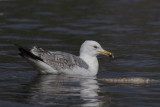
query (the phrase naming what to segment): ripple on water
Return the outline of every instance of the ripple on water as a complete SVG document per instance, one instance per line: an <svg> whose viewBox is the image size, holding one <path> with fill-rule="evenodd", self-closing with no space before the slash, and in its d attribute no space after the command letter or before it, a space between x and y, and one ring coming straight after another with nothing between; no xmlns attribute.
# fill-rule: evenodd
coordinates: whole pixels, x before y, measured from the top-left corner
<svg viewBox="0 0 160 107"><path fill-rule="evenodd" d="M78 30L67 28L60 27L57 27L53 28L44 28L40 30L44 31L48 31L57 32L58 34L58 32L63 34L64 33L70 34L81 35L88 35L95 34L95 32L93 31L82 30Z"/></svg>
<svg viewBox="0 0 160 107"><path fill-rule="evenodd" d="M25 23L21 24L12 24L4 25L0 26L1 28L8 29L22 30L29 30L38 28L44 25L40 24L31 24L33 23L29 24L23 24Z"/></svg>
<svg viewBox="0 0 160 107"><path fill-rule="evenodd" d="M11 22L17 22L15 23L20 22L28 22L32 23L39 22L38 20L29 19L25 19L13 18L10 18L6 19L6 21Z"/></svg>

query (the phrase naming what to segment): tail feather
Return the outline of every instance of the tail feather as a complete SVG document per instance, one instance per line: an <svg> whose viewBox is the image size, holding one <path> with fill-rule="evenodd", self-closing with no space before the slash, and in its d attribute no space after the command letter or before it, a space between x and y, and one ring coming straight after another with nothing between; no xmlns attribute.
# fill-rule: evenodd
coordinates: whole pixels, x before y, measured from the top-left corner
<svg viewBox="0 0 160 107"><path fill-rule="evenodd" d="M30 52L30 49L25 48L17 44L14 44L18 49L20 51L19 55L25 58L28 57L32 58L33 59L42 61L44 60Z"/></svg>

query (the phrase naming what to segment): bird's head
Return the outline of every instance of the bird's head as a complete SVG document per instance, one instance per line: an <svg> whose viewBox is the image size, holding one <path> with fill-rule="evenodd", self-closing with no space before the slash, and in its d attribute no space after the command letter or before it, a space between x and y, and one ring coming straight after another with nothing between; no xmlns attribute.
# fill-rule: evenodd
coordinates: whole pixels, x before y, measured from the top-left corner
<svg viewBox="0 0 160 107"><path fill-rule="evenodd" d="M84 54L86 54L90 56L94 56L93 57L98 55L101 54L105 55L109 57L114 58L114 55L112 53L105 50L104 50L98 42L91 40L87 40L81 45L80 52L80 56Z"/></svg>

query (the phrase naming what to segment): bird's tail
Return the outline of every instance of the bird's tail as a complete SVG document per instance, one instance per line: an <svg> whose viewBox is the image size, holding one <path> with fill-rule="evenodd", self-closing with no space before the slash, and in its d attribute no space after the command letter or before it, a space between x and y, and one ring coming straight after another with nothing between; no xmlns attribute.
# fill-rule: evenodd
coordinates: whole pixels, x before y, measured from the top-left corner
<svg viewBox="0 0 160 107"><path fill-rule="evenodd" d="M14 43L14 44L18 49L20 51L19 55L23 57L24 58L31 58L36 60L40 60L43 61L41 58L33 54L30 50L31 49L25 48L22 46L18 44Z"/></svg>

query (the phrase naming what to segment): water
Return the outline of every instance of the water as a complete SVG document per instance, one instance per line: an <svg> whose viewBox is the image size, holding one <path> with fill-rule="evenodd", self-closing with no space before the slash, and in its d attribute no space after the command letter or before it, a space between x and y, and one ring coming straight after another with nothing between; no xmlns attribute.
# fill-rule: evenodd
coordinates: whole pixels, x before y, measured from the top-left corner
<svg viewBox="0 0 160 107"><path fill-rule="evenodd" d="M108 78L143 77L153 79L159 79L160 77L160 33L160 8L160 2L157 0L152 1L150 0L83 0L79 1L71 0L63 1L65 0L38 0L34 1L30 0L0 0L0 60L1 58L0 67L0 106L26 107L31 106L35 107L54 106L60 107L71 106L81 106L86 107L90 106L101 107L122 107L126 106L133 107L147 107L149 106L156 107L160 106L160 84L156 83L148 84L124 84L108 83L101 81L99 81L95 78ZM115 54L115 59L112 60L104 56L99 56L100 69L97 77L77 77L62 75L38 75L38 73L17 54L17 49L10 43L14 42L29 47L35 45L52 50L58 50L67 52L78 55L81 43L89 39L96 40L101 44L103 48Z"/></svg>

